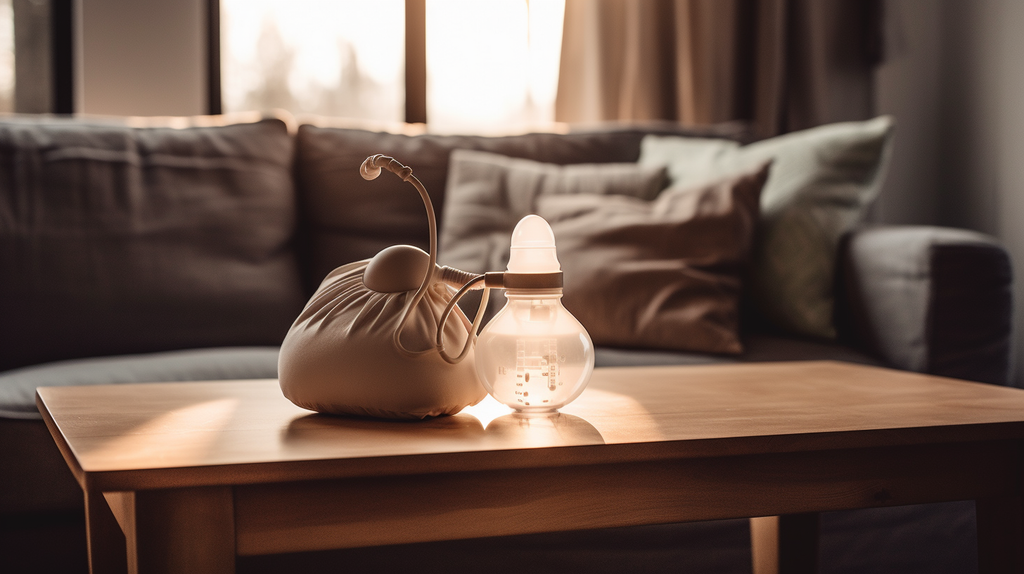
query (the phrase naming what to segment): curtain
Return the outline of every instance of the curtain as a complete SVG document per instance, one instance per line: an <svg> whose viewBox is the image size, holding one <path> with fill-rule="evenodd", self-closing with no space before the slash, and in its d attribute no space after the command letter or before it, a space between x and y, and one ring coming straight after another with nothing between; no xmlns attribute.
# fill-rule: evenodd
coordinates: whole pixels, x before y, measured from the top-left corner
<svg viewBox="0 0 1024 574"><path fill-rule="evenodd" d="M831 122L871 117L873 110L872 70L881 58L881 0L567 0L555 119L566 122L671 120L694 126L737 120L748 122L753 136L764 137Z"/></svg>

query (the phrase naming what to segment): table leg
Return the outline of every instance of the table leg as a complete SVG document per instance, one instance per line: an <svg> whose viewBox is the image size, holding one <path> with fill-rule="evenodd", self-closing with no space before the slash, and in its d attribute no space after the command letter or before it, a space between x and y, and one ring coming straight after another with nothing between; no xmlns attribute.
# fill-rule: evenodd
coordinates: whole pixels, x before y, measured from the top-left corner
<svg viewBox="0 0 1024 574"><path fill-rule="evenodd" d="M1003 573L1024 573L1024 499L1020 495L1011 497L980 499L976 501L979 570L980 574Z"/></svg>
<svg viewBox="0 0 1024 574"><path fill-rule="evenodd" d="M234 573L235 567L235 537L233 493L231 487L204 487L196 488L143 491L135 491L131 510L134 528L126 532L128 569L133 574L172 574Z"/></svg>
<svg viewBox="0 0 1024 574"><path fill-rule="evenodd" d="M85 497L85 504L89 566L91 574L126 574L127 570L125 537L102 492L86 492Z"/></svg>
<svg viewBox="0 0 1024 574"><path fill-rule="evenodd" d="M818 538L819 516L816 512L790 515L750 518L753 570L754 574L813 574L818 572Z"/></svg>

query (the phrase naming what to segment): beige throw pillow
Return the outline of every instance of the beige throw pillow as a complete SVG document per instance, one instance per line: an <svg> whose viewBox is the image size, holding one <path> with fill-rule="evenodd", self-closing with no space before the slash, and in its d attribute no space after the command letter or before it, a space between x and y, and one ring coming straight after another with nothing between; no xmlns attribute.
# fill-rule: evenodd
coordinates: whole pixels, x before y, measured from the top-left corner
<svg viewBox="0 0 1024 574"><path fill-rule="evenodd" d="M893 123L890 117L880 117L869 121L839 123L788 134L745 146L727 140L649 136L642 141L639 163L651 166L668 166L672 186L693 186L741 172L766 161L773 160L773 167L761 197L761 227L752 263L750 298L759 312L778 327L797 334L828 338L837 336L833 322L836 252L840 238L859 223L881 187L891 146Z"/></svg>
<svg viewBox="0 0 1024 574"><path fill-rule="evenodd" d="M536 212L550 222L554 231L565 282L563 302L590 332L595 344L732 354L742 352L739 330L739 309L742 279L756 228L761 189L768 176L769 165L697 188L671 188L652 201L620 196L540 196Z"/></svg>

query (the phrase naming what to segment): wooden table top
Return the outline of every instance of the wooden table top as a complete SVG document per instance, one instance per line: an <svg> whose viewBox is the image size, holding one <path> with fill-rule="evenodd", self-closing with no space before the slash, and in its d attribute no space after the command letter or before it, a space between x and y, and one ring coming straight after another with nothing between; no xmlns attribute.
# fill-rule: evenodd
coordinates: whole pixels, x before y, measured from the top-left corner
<svg viewBox="0 0 1024 574"><path fill-rule="evenodd" d="M414 422L384 421L319 415L295 406L282 396L276 380L168 383L39 388L36 403L80 484L86 489L127 490L220 484L240 484L348 477L551 466L983 440L1024 437L1024 390L835 362L798 362L705 366L604 368L595 370L590 385L576 401L550 417L524 417L489 399L454 416Z"/></svg>

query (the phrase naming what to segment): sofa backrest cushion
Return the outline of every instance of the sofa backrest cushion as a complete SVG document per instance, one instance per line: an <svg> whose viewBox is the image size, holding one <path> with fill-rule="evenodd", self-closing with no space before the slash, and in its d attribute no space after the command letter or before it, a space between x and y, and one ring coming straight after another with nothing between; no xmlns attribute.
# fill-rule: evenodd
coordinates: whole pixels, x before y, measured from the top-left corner
<svg viewBox="0 0 1024 574"><path fill-rule="evenodd" d="M427 249L428 233L422 202L412 188L389 173L373 181L364 181L358 173L359 164L369 155L380 153L391 156L410 167L429 192L441 228L450 153L456 149L471 149L557 164L621 162L635 162L639 156L641 139L649 133L699 135L677 126L661 125L594 130L564 134L540 133L499 137L447 135L408 135L302 124L297 135L296 170L304 238L308 255L306 285L314 289L330 271L345 263L371 257L382 249L395 244L408 244ZM730 135L726 127L718 131L704 131L700 135Z"/></svg>
<svg viewBox="0 0 1024 574"><path fill-rule="evenodd" d="M285 123L275 119L219 127L139 128L81 120L51 120L28 122L16 118L0 121L0 370L59 359L212 346L278 344L305 302L292 243L296 222L295 197L291 174L293 143Z"/></svg>

